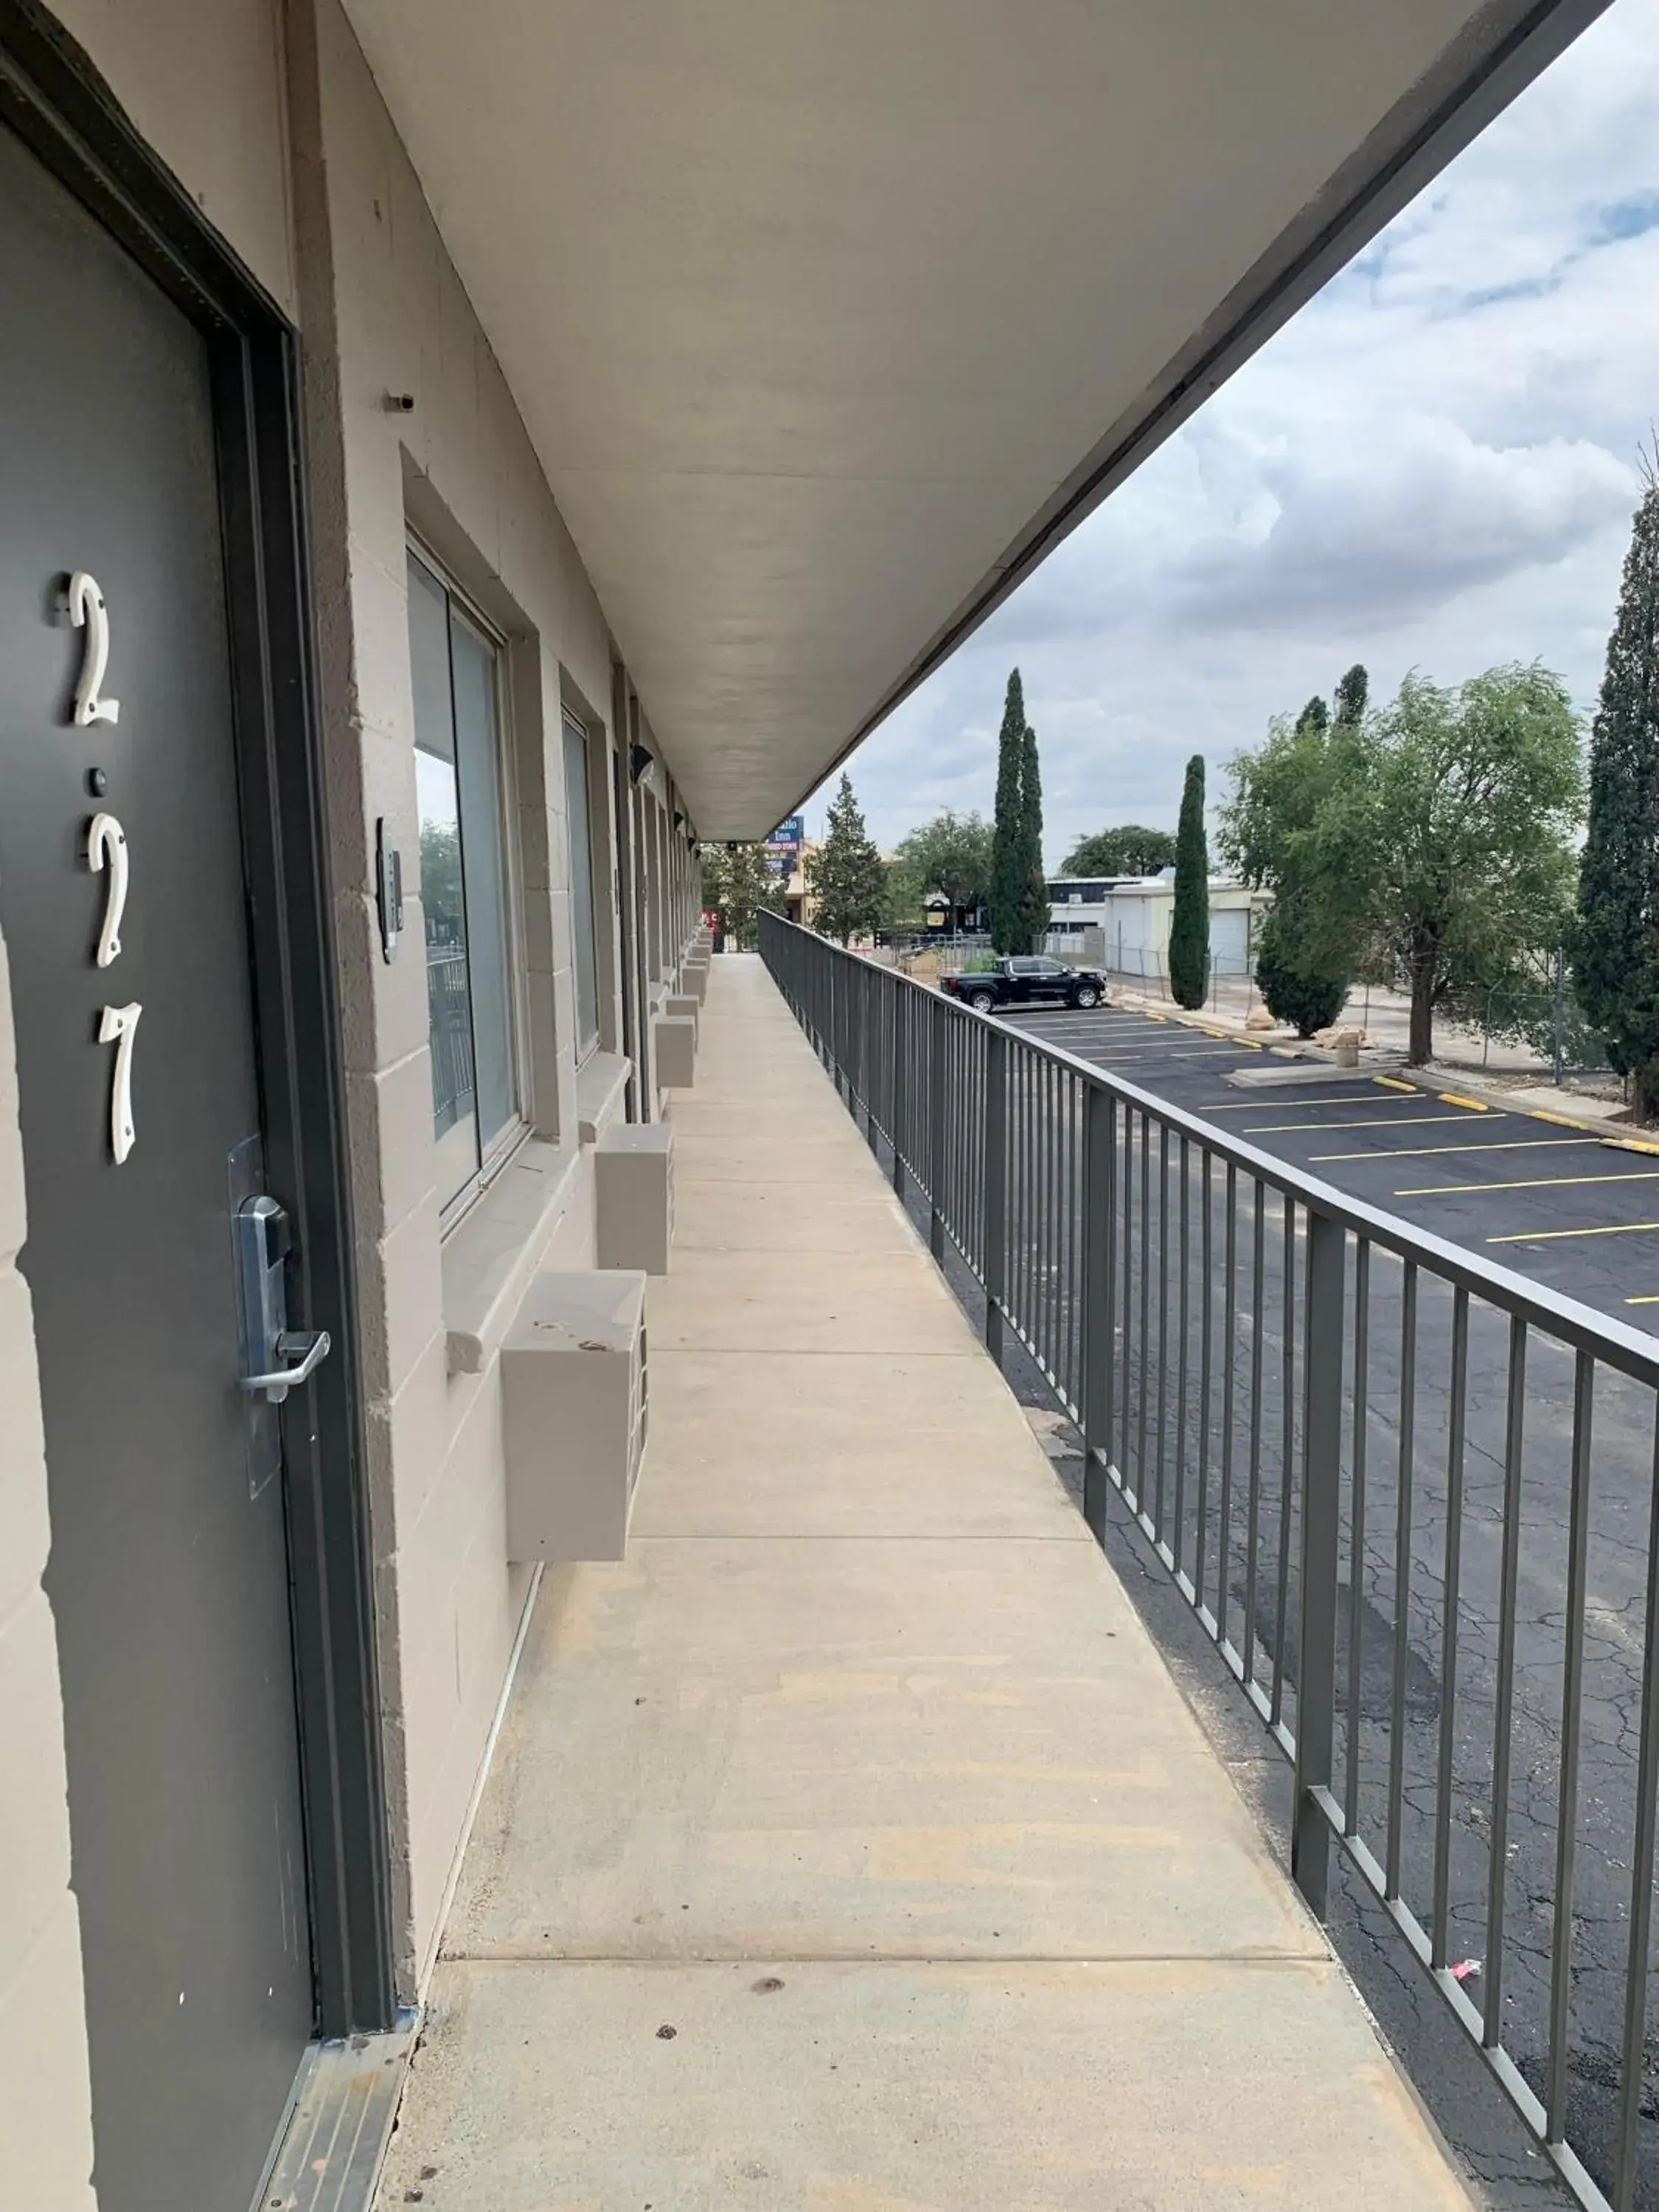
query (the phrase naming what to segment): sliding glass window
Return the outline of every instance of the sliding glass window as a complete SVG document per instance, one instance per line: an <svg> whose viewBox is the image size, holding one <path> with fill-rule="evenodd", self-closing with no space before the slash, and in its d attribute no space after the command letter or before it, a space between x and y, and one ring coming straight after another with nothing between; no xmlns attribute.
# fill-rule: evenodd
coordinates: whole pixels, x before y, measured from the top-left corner
<svg viewBox="0 0 1659 2212"><path fill-rule="evenodd" d="M411 550L408 561L410 645L413 682L416 781L434 1109L441 1200L447 1204L460 1195L517 1132L521 1121L507 835L508 798L501 734L500 647L428 562Z"/></svg>

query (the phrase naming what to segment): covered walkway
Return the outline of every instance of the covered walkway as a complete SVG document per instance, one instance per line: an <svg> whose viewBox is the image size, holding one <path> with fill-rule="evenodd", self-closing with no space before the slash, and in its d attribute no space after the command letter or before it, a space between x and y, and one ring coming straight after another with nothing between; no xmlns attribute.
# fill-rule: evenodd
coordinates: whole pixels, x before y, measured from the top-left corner
<svg viewBox="0 0 1659 2212"><path fill-rule="evenodd" d="M1244 1807L757 958L714 962L696 1091L678 1095L675 1272L651 1290L651 1437L627 1563L549 1571L453 1911L380 2203L439 2212L945 2212L1261 2206L1426 2212L1468 2201L1316 1926L1261 1848Z"/></svg>

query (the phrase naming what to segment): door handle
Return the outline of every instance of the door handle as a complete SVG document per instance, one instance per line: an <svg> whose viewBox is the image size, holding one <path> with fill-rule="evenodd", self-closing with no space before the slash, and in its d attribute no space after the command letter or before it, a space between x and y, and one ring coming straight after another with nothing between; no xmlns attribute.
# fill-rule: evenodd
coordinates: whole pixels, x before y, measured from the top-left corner
<svg viewBox="0 0 1659 2212"><path fill-rule="evenodd" d="M331 1350L331 1340L326 1330L294 1332L283 1331L276 1338L276 1349L279 1358L292 1358L295 1364L266 1374L246 1375L238 1379L244 1391L263 1393L271 1403L282 1403L290 1388L309 1378Z"/></svg>

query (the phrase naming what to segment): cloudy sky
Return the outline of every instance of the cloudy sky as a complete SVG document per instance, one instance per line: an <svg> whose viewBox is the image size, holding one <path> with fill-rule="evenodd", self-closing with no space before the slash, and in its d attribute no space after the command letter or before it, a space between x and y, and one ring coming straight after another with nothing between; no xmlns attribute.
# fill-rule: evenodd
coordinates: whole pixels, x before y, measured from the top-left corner
<svg viewBox="0 0 1659 2212"><path fill-rule="evenodd" d="M956 656L866 743L849 766L875 837L885 848L944 806L991 811L1003 684L1018 662L1042 752L1048 860L1056 867L1078 832L1128 819L1174 827L1184 760L1202 750L1216 791L1223 763L1358 659L1370 666L1374 699L1414 666L1448 684L1501 660L1540 659L1565 676L1582 709L1593 708L1638 479L1637 456L1659 416L1659 0L1618 0L1607 15L1085 524ZM808 805L809 830L820 828L826 792Z"/></svg>

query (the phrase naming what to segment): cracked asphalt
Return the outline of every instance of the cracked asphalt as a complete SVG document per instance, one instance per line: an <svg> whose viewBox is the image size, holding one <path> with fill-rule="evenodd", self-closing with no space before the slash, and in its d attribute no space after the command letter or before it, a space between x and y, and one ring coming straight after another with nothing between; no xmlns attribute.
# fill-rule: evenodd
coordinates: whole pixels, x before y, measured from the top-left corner
<svg viewBox="0 0 1659 2212"><path fill-rule="evenodd" d="M1440 1872L1449 1960L1478 1961L1462 1984L1535 2093L1547 2094L1558 1865L1574 1361L1536 1329L1527 1337L1512 1609L1504 1604L1504 1459L1512 1339L1507 1316L1469 1301L1461 1510L1449 1514L1455 1304L1449 1288L1418 1277L1413 1431L1402 1486L1401 1435L1405 1270L1379 1249L1370 1256L1363 1362L1356 1360L1354 1265L1347 1272L1335 1791L1378 1859L1388 1849L1393 1790L1402 1894L1422 1923L1431 1925ZM1254 1187L1239 1178L1231 1225L1232 1393L1226 1394L1229 1239L1225 1176L1152 1141L1121 1180L1113 1458L1159 1510L1164 1536L1295 1726L1297 1498L1285 1510L1286 1249L1282 1206L1264 1194L1258 1313ZM1659 1158L1524 1114L1362 1076L1243 1091L1229 1076L1263 1063L1243 1042L1118 1010L1018 1016L1009 1026L1047 1039L1355 1195L1638 1327L1659 1287ZM1572 1946L1567 2035L1566 2138L1600 2183L1608 2184L1619 2096L1655 1417L1650 1391L1606 1373L1595 1385L1585 1532L1586 1605L1581 1734L1572 1820ZM1369 2002L1486 2202L1502 2209L1572 2202L1365 1886L1336 1852L1331 1932ZM1280 1856L1287 1852L1291 1775L1164 1562L1114 1492L1106 1547ZM1075 1185L1016 1180L1011 1194L1013 1306L1028 1345L1007 1336L1004 1365L1073 1492L1081 1492L1080 1447L1038 1359L1075 1382ZM1659 2045L1649 2033L1635 2204L1659 2212ZM1494 1770L1507 1612L1512 1647L1508 1790L1497 1803ZM1060 1097L1033 1090L1024 1127L1077 1134ZM970 1316L982 1325L983 1292L954 1248L945 1270ZM1287 1257L1291 1331L1300 1340L1304 1247L1297 1219ZM1300 1434L1300 1364L1289 1395L1291 1464ZM1501 1937L1492 1923L1492 1869L1501 1841ZM1445 1593L1449 1564L1458 1592L1449 1636ZM1364 1418L1356 1418L1355 1376L1364 1367Z"/></svg>

